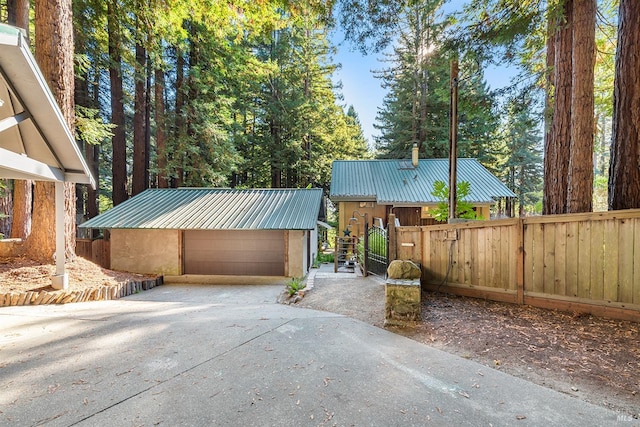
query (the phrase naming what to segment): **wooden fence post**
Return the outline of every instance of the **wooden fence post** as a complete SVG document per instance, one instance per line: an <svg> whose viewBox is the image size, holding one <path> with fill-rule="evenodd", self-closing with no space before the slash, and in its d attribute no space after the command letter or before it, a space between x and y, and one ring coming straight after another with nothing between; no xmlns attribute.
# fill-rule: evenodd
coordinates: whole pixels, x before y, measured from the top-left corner
<svg viewBox="0 0 640 427"><path fill-rule="evenodd" d="M524 305L524 260L525 255L524 250L524 221L521 219L519 219L517 225L516 249L517 251L516 279L517 291L517 301L519 305Z"/></svg>
<svg viewBox="0 0 640 427"><path fill-rule="evenodd" d="M393 214L389 214L388 221L388 232L389 248L388 259L389 263L392 261L397 259L397 233L395 223L396 216L392 213Z"/></svg>

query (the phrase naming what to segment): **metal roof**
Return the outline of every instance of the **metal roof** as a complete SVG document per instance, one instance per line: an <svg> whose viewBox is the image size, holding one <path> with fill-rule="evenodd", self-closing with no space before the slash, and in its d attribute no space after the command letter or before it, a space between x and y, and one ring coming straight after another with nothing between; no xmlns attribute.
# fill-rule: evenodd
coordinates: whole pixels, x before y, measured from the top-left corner
<svg viewBox="0 0 640 427"><path fill-rule="evenodd" d="M30 51L25 38L20 29L0 23L0 178L45 180L46 181L64 181L89 184L95 187L95 182L53 96Z"/></svg>
<svg viewBox="0 0 640 427"><path fill-rule="evenodd" d="M122 203L108 211L78 226L82 228L129 229L161 229L244 230L310 230L316 227L322 194L322 189L233 189L211 188L178 188L176 189L149 189Z"/></svg>
<svg viewBox="0 0 640 427"><path fill-rule="evenodd" d="M420 159L417 168L407 167L407 160L395 160L341 160L333 162L330 198L335 201L352 201L375 200L380 204L431 204L441 201L431 194L434 182L439 180L448 184L449 174L449 159ZM517 196L475 159L458 159L457 170L457 182L466 181L471 182L471 194L464 199L473 203L492 203L499 197L515 197Z"/></svg>

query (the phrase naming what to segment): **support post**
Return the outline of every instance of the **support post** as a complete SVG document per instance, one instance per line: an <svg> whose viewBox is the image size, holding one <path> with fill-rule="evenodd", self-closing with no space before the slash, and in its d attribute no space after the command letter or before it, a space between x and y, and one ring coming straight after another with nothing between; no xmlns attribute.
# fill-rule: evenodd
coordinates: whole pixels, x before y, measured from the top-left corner
<svg viewBox="0 0 640 427"><path fill-rule="evenodd" d="M389 244L388 251L388 262L390 262L397 259L397 237L395 223L396 218L395 214L389 214L388 221L388 246Z"/></svg>
<svg viewBox="0 0 640 427"><path fill-rule="evenodd" d="M457 60L453 59L450 64L450 120L449 151L449 202L448 223L455 222L456 214L457 192L457 142L458 120L458 64Z"/></svg>
<svg viewBox="0 0 640 427"><path fill-rule="evenodd" d="M364 233L363 237L364 239L363 246L364 250L363 259L363 275L364 277L368 276L368 268L369 246L369 233L368 214L364 213Z"/></svg>
<svg viewBox="0 0 640 427"><path fill-rule="evenodd" d="M65 227L64 223L65 215L65 210L64 181L55 181L55 226L56 250L55 254L56 262L56 273L52 278L52 287L55 289L68 289L68 276L65 272Z"/></svg>

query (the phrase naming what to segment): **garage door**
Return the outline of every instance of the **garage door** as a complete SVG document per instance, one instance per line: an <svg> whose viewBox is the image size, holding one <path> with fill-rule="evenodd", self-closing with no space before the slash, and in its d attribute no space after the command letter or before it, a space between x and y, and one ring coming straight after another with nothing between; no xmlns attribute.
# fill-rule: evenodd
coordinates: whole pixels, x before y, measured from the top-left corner
<svg viewBox="0 0 640 427"><path fill-rule="evenodd" d="M202 231L190 230L185 232L184 239L184 246L185 274L224 275L249 275L284 276L285 250L284 230L239 231L216 230L212 231Z"/></svg>

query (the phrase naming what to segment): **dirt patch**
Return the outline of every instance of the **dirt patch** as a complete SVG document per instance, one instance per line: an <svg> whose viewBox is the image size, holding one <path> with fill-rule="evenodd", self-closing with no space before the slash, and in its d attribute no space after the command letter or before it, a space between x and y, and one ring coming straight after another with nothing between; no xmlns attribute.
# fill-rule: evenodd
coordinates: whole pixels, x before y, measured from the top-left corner
<svg viewBox="0 0 640 427"><path fill-rule="evenodd" d="M389 328L394 332L450 353L473 360L493 368L592 403L630 415L636 419L640 417L640 323L599 318L588 315L578 315L523 306L434 293L424 293L422 300L422 322L411 328ZM333 280L316 278L313 289L307 293L298 306L342 314L379 327L384 325L384 284L376 279Z"/></svg>
<svg viewBox="0 0 640 427"><path fill-rule="evenodd" d="M0 294L12 292L43 291L53 291L51 284L51 277L55 272L55 265L43 264L24 258L0 258ZM153 279L157 276L143 275L107 270L81 257L78 257L66 263L65 268L69 276L69 291L83 290L115 285L133 280L137 281Z"/></svg>

